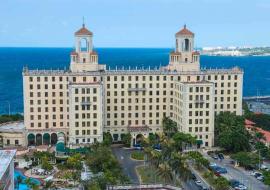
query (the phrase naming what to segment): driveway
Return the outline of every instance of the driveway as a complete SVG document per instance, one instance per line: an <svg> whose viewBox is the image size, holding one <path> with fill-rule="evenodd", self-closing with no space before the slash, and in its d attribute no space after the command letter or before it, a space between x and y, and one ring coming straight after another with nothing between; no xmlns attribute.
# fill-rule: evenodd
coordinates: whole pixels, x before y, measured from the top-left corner
<svg viewBox="0 0 270 190"><path fill-rule="evenodd" d="M227 169L228 173L224 175L223 176L229 180L231 179L235 179L239 181L248 187L248 189L253 190L265 190L270 189L260 181L255 178L256 177L251 176L249 171L247 171L242 168L237 168L230 164L231 159L226 158L222 161L216 160L211 157L204 152L202 152L203 154L210 162L215 163L220 166L224 167Z"/></svg>
<svg viewBox="0 0 270 190"><path fill-rule="evenodd" d="M142 165L145 163L142 161L136 161L131 159L130 156L132 151L134 151L135 150L120 148L122 147L112 147L113 154L116 156L122 167L125 174L126 175L130 178L131 182L131 183L136 184L140 184L139 179L136 172L136 167L140 165Z"/></svg>
<svg viewBox="0 0 270 190"><path fill-rule="evenodd" d="M136 167L144 164L144 162L142 161L136 161L131 159L130 156L132 151L135 151L131 149L126 149L119 147L112 147L113 154L116 156L122 167L125 174L126 175L130 178L132 184L140 184L139 179L136 172ZM183 183L183 188L186 190L199 190L198 186L195 184L193 180L189 180L189 181Z"/></svg>

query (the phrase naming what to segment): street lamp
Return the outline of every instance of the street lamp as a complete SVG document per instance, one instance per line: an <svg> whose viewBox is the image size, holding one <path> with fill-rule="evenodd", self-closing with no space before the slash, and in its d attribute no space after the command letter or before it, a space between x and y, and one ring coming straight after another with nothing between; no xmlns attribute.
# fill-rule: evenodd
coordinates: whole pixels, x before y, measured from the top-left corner
<svg viewBox="0 0 270 190"><path fill-rule="evenodd" d="M8 111L10 117L10 102L9 101L5 101L8 103Z"/></svg>

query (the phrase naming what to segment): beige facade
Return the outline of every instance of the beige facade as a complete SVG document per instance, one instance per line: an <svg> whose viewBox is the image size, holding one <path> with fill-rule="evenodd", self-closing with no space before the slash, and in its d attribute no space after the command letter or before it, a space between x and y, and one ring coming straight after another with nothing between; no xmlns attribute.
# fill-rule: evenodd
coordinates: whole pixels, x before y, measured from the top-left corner
<svg viewBox="0 0 270 190"><path fill-rule="evenodd" d="M115 141L120 140L122 134L131 133L136 144L137 135L147 136L151 133L157 133L162 131L162 118L167 115L177 122L180 131L190 133L202 141L202 146L213 146L214 130L214 115L223 111L229 111L241 116L242 112L242 94L243 72L238 68L227 69L205 70L200 70L200 57L199 52L193 51L194 43L194 34L185 27L176 34L176 46L175 51L171 52L168 66L155 70L106 70L106 66L98 64L98 54L93 51L92 39L93 33L83 27L75 33L76 43L75 51L71 53L70 70L31 70L25 69L23 73L24 83L24 105L25 125L28 130L28 134L41 134L64 133L69 144L85 144L97 141L102 141L102 132L111 132Z"/></svg>
<svg viewBox="0 0 270 190"><path fill-rule="evenodd" d="M0 125L0 148L10 148L25 147L26 145L26 132L23 121L15 121L17 122L12 122L4 123Z"/></svg>

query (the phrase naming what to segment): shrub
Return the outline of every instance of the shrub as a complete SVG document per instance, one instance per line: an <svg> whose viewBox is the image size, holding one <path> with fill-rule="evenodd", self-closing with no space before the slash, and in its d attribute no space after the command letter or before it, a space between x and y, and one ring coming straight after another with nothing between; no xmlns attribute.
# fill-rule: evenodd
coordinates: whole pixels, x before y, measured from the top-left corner
<svg viewBox="0 0 270 190"><path fill-rule="evenodd" d="M135 151L131 153L131 158L133 159L140 160L144 160L144 152L142 151Z"/></svg>

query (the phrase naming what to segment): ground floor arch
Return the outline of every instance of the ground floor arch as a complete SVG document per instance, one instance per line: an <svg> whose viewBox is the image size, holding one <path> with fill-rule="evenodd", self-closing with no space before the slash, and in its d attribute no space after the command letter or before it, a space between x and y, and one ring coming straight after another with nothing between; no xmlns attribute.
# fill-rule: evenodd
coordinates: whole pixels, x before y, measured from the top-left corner
<svg viewBox="0 0 270 190"><path fill-rule="evenodd" d="M42 135L40 134L36 134L36 146L42 145Z"/></svg>
<svg viewBox="0 0 270 190"><path fill-rule="evenodd" d="M51 136L51 144L54 145L57 143L58 137L57 139L57 134L56 133L52 133Z"/></svg>
<svg viewBox="0 0 270 190"><path fill-rule="evenodd" d="M136 134L136 138L135 141L136 139L136 144L140 144L140 146L143 141L144 137L142 134L138 134L137 136Z"/></svg>
<svg viewBox="0 0 270 190"><path fill-rule="evenodd" d="M49 133L45 133L44 135L43 133L43 144L45 145L49 145L50 143L50 134Z"/></svg>
<svg viewBox="0 0 270 190"><path fill-rule="evenodd" d="M28 146L32 146L35 145L35 141L36 143L35 139L35 135L31 133L29 134L28 134L27 138L28 142Z"/></svg>

